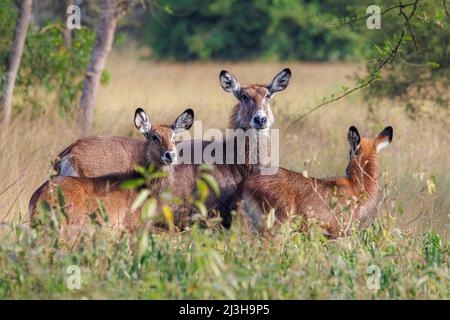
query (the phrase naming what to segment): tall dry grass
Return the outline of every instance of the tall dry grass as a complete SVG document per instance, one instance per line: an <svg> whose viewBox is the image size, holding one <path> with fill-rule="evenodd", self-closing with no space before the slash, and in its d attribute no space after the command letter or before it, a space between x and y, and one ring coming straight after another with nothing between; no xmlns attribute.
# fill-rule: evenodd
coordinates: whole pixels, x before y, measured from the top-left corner
<svg viewBox="0 0 450 320"><path fill-rule="evenodd" d="M363 135L373 136L388 124L394 126L394 139L392 145L381 154L383 181L386 185L383 205L395 209L398 227L411 232L435 230L445 237L449 235L450 193L450 135L449 124L445 122L445 111L442 116L424 117L414 120L405 113L403 106L397 105L392 101L381 101L375 106L375 112L369 113L367 103L358 95L348 97L312 114L288 130L284 130L295 118L344 85L352 85L351 75L362 70L358 66L338 63L329 64L277 63L235 63L177 64L155 63L139 60L135 54L115 53L109 60L108 67L111 74L111 82L100 89L95 115L93 134L120 135L140 137L132 122L134 109L139 106L144 108L154 122L170 122L187 106L194 108L197 120L203 120L203 128L216 128L225 129L235 99L219 87L218 76L220 69L226 69L235 74L242 84L269 82L277 71L288 65L293 70L293 77L289 87L274 98L273 109L280 132L281 143L280 156L281 165L299 171L307 170L310 175L317 176L343 175L346 166L348 150L346 135L349 125L356 125ZM33 118L30 111L16 116L9 127L0 129L0 221L13 225L28 221L27 211L28 202L32 193L48 176L51 167L50 162L65 147L78 137L73 117L60 118L50 104L41 116ZM432 182L431 175L436 177L436 193L427 192Z"/></svg>

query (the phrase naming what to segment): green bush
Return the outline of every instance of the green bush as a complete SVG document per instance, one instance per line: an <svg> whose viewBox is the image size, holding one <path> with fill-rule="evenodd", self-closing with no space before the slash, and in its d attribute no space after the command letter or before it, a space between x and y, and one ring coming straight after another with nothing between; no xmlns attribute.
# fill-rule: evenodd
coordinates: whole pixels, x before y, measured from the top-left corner
<svg viewBox="0 0 450 320"><path fill-rule="evenodd" d="M19 74L17 83L18 91L22 96L27 105L33 104L38 106L30 93L32 92L32 88L44 89L48 93L55 93L62 113L69 111L71 107L75 104L82 89L85 71L89 63L91 53L95 38L94 32L88 29L74 30L73 37L72 48L66 48L63 41L62 32L64 26L60 24L53 24L40 30L36 29L31 30L28 34L26 42L26 49L23 56L23 61Z"/></svg>
<svg viewBox="0 0 450 320"><path fill-rule="evenodd" d="M50 99L42 99L42 93L55 97L61 113L66 113L74 106L81 93L85 71L88 65L95 38L95 34L91 29L85 28L73 31L73 41L71 49L64 46L63 33L65 26L62 22L49 21L40 26L31 24L28 31L21 63L16 81L15 94L21 98L14 107L19 110L30 106L37 110L41 108L44 103L49 103ZM3 89L8 58L12 43L17 13L17 7L9 0L0 4L0 32L2 36L0 40L0 91Z"/></svg>
<svg viewBox="0 0 450 320"><path fill-rule="evenodd" d="M160 9L147 17L145 29L145 41L152 49L155 57L159 59L189 60L206 59L232 60L262 58L273 58L283 60L301 59L312 60L333 60L359 56L358 34L346 27L339 30L331 26L338 23L340 18L350 13L348 5L343 1L333 1L261 0L241 1L237 0L225 1L216 0L212 1L205 0L185 1L163 0L157 2Z"/></svg>

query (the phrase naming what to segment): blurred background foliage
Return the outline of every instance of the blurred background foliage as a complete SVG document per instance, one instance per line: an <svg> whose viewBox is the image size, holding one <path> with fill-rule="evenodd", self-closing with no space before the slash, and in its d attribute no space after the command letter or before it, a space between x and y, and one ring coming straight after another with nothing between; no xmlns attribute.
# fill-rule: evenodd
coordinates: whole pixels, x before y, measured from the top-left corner
<svg viewBox="0 0 450 320"><path fill-rule="evenodd" d="M84 73L88 65L95 38L95 34L92 28L85 27L73 33L72 47L66 47L62 36L65 26L65 10L61 10L59 3L54 3L51 7L54 11L52 15L45 11L41 16L40 11L34 11L33 21L28 31L24 50L15 88L17 94L20 98L20 102L15 104L16 111L31 106L34 111L39 111L48 100L39 98L44 93L52 97L59 107L59 113L66 114L76 103L83 85ZM0 57L0 93L3 89L9 51L12 43L16 19L18 14L18 9L13 0L2 0L0 7ZM43 2L37 4L42 5L47 3Z"/></svg>
<svg viewBox="0 0 450 320"><path fill-rule="evenodd" d="M450 0L427 0L420 1L416 11L416 15L410 22L412 33L407 33L398 53L384 69L380 81L376 81L365 90L365 96L375 101L381 97L398 100L406 104L408 111L415 112L427 101L433 101L436 106L448 108L450 99L450 19L447 12L450 7ZM400 36L404 22L403 17L398 14L398 10L394 10L388 14L383 15L381 29L376 32L365 29L366 41L360 41L367 48L365 56L367 69L371 70L375 57L384 55L383 51L390 50ZM390 6L395 5L396 1L385 1L391 2ZM414 1L402 1L406 3L413 3ZM410 12L412 5L405 12Z"/></svg>
<svg viewBox="0 0 450 320"><path fill-rule="evenodd" d="M203 60L207 59L236 60L261 58L283 60L301 60L324 61L361 57L361 52L359 42L362 38L358 32L349 28L342 30L331 26L338 23L340 18L353 14L354 9L349 1L341 0L336 1L258 0L243 1L197 0L191 1L159 0L153 6L154 18L144 19L144 41L150 45L156 58L178 60Z"/></svg>
<svg viewBox="0 0 450 320"><path fill-rule="evenodd" d="M342 61L365 62L369 73L392 50L404 27L405 20L397 8L388 11L381 16L381 29L369 30L366 25L366 10L369 5L379 5L381 12L403 3L405 15L412 11L414 1L403 1L391 0L383 1L363 0L359 1L339 0L256 0L242 1L200 0L190 1L160 0L153 3L151 13L143 16L143 30L138 42L150 46L153 59L182 61L197 60L241 60L254 59L288 61ZM407 34L397 55L390 61L365 93L366 97L375 101L382 96L405 102L409 111L415 112L424 101L431 100L444 107L448 107L450 78L449 56L450 33L447 0L421 0L410 23L413 34Z"/></svg>
<svg viewBox="0 0 450 320"><path fill-rule="evenodd" d="M392 48L404 27L404 19L396 8L382 15L380 30L369 30L366 26L366 10L369 4L378 4L383 11L399 4L398 0L362 0L358 1L340 0L194 0L190 1L170 0L143 0L121 20L116 37L116 46L123 42L128 48L130 43L150 48L149 59L169 61L240 61L244 60L283 61L341 61L365 63L369 72ZM17 89L22 95L24 104L38 105L32 95L36 88L43 88L50 93L56 93L61 112L65 112L75 105L80 92L84 73L79 71L86 69L94 41L94 32L97 19L101 12L98 0L88 1L78 0L82 14L82 29L73 31L74 44L73 48L65 48L62 39L65 15L64 1L42 0L34 2L33 13L33 23L28 34L24 56L17 83ZM411 24L413 35L407 33L400 51L383 69L365 93L368 98L386 97L405 101L409 110L415 111L424 100L432 100L440 106L449 107L449 53L450 34L448 10L448 0L420 0ZM5 67L13 35L17 9L13 0L2 0L0 7L0 91L3 83ZM414 2L404 0L405 12L409 13Z"/></svg>

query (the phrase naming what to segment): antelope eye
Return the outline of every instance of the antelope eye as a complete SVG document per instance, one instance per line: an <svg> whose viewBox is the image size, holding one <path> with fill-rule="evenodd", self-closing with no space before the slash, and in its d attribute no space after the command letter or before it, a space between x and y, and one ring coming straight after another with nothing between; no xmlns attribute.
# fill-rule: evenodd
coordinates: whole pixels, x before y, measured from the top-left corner
<svg viewBox="0 0 450 320"><path fill-rule="evenodd" d="M248 104L250 101L250 97L248 95L244 94L242 96L242 100L244 104Z"/></svg>
<svg viewBox="0 0 450 320"><path fill-rule="evenodd" d="M266 94L265 98L268 99L272 98L271 97L271 94L269 93L267 94Z"/></svg>
<svg viewBox="0 0 450 320"><path fill-rule="evenodd" d="M159 137L155 134L151 136L152 140L155 141L159 141Z"/></svg>

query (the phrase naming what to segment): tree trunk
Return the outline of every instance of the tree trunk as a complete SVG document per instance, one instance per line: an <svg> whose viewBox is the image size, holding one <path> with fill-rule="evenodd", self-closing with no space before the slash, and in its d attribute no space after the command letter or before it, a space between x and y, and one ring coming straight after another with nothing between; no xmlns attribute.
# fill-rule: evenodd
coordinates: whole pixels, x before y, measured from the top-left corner
<svg viewBox="0 0 450 320"><path fill-rule="evenodd" d="M74 4L74 0L67 0L63 2L62 1L62 6L61 11L64 28L63 36L64 40L64 44L67 48L71 48L72 44L72 30L68 28L67 27L65 22L67 18L67 8L72 5Z"/></svg>
<svg viewBox="0 0 450 320"><path fill-rule="evenodd" d="M19 15L17 19L12 47L9 55L8 66L8 70L6 76L5 90L0 99L0 110L3 114L2 121L5 126L9 123L11 115L12 99L16 80L22 56L28 28L31 16L32 8L32 0L22 0Z"/></svg>
<svg viewBox="0 0 450 320"><path fill-rule="evenodd" d="M126 11L126 1L114 0L105 0L103 4L105 10L100 19L97 29L96 40L92 54L91 60L88 69L84 82L83 90L78 111L78 125L82 135L87 135L91 129L92 121L92 114L95 106L97 93L100 83L101 76L105 66L108 55L111 50L117 23L120 18Z"/></svg>

